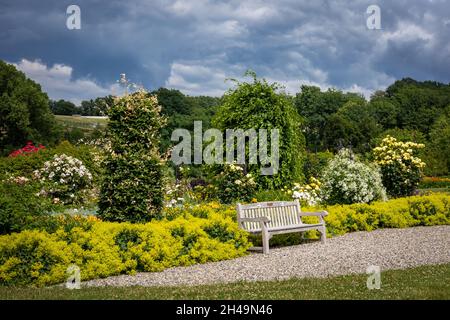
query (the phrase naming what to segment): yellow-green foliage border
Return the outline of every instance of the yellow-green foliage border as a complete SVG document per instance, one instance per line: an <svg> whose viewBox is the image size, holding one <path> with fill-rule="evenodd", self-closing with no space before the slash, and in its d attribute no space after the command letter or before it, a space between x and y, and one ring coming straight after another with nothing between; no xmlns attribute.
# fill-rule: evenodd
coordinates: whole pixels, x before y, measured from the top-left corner
<svg viewBox="0 0 450 320"><path fill-rule="evenodd" d="M414 196L394 199L384 202L380 201L369 204L335 205L322 208L327 210L329 214L325 219L327 228L327 235L330 236L342 235L349 232L362 231L370 231L381 228L403 228L419 226L445 225L450 224L450 195L442 194L437 194L439 193L425 196ZM306 217L303 222L313 222L315 218L311 217ZM318 208L303 208L304 211L316 211ZM309 234L314 238L316 233L314 231Z"/></svg>
<svg viewBox="0 0 450 320"><path fill-rule="evenodd" d="M37 230L29 230L0 237L0 285L29 285L42 286L64 282L67 277L66 270L70 264L76 264L81 270L81 281L126 273L132 274L138 271L153 272L176 266L183 266L235 258L244 255L250 245L245 232L239 229L236 223L229 217L210 211L206 219L195 217L188 215L170 220L155 221L143 224L96 222L89 228L74 227L69 232L62 228L52 234Z"/></svg>

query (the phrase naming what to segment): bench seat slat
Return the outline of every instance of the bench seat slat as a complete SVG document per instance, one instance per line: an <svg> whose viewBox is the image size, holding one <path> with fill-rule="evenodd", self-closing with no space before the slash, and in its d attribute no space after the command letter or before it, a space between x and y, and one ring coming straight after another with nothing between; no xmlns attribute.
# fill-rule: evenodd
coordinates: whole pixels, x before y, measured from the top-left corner
<svg viewBox="0 0 450 320"><path fill-rule="evenodd" d="M274 231L287 230L300 230L310 228L315 228L319 226L321 226L321 224L298 224L294 225L289 225L274 227L269 227L268 230L270 232Z"/></svg>

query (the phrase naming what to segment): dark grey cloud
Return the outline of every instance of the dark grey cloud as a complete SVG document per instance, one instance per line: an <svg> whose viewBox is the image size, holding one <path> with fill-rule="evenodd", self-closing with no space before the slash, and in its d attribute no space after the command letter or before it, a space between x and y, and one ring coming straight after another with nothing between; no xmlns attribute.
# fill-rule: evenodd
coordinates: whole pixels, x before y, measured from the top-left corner
<svg viewBox="0 0 450 320"><path fill-rule="evenodd" d="M162 85L177 88L189 94L209 94L220 95L231 84L223 82L225 78L240 77L246 69L251 68L261 76L285 84L288 91L295 92L304 83L369 93L386 86L396 79L408 76L423 80L450 81L450 5L446 0L351 1L306 1L291 0L269 1L208 0L188 1L175 0L95 1L80 0L76 1L4 1L0 2L0 59L15 63L23 70L40 82L53 98L69 98L75 101L116 89L114 84L120 73L125 72L131 80L153 89ZM373 3L381 7L382 30L368 30L366 26L366 8ZM72 3L81 7L82 30L67 30L66 25L66 9Z"/></svg>

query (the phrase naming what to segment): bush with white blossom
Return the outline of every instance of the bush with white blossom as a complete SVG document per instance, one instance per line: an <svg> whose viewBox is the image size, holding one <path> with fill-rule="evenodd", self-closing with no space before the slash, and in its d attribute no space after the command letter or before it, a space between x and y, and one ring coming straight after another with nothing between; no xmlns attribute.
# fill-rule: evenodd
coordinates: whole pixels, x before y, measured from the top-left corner
<svg viewBox="0 0 450 320"><path fill-rule="evenodd" d="M214 183L217 188L217 196L222 203L231 203L234 201L238 201L249 202L256 191L256 183L252 173L245 173L244 168L234 163L232 164L225 164L222 172L214 178Z"/></svg>
<svg viewBox="0 0 450 320"><path fill-rule="evenodd" d="M382 179L379 169L374 165L362 163L358 158L351 150L346 149L342 149L329 162L322 174L322 179L323 183L321 189L321 193L324 201L330 204L339 204L368 203L377 200L386 200L386 192L383 186Z"/></svg>
<svg viewBox="0 0 450 320"><path fill-rule="evenodd" d="M63 154L59 155L55 155L51 161L46 161L42 169L34 171L34 177L40 181L44 186L39 195L52 197L55 203L71 203L79 201L82 196L80 192L86 189L91 185L92 179L92 175L79 159Z"/></svg>

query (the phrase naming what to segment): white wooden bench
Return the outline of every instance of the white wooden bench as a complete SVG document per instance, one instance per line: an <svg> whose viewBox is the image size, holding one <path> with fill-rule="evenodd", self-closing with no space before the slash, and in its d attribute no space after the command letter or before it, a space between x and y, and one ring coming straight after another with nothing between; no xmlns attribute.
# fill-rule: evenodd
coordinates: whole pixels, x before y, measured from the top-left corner
<svg viewBox="0 0 450 320"><path fill-rule="evenodd" d="M318 230L321 234L321 242L326 243L326 227L323 217L328 215L327 211L313 212L302 212L300 206L298 199L294 201L285 201L265 202L249 204L237 204L237 218L239 226L243 229L253 234L262 233L263 253L265 254L269 253L269 241L272 236L276 234L292 233L297 232L303 232L309 230ZM301 216L315 216L319 217L319 223L315 224L303 224Z"/></svg>

